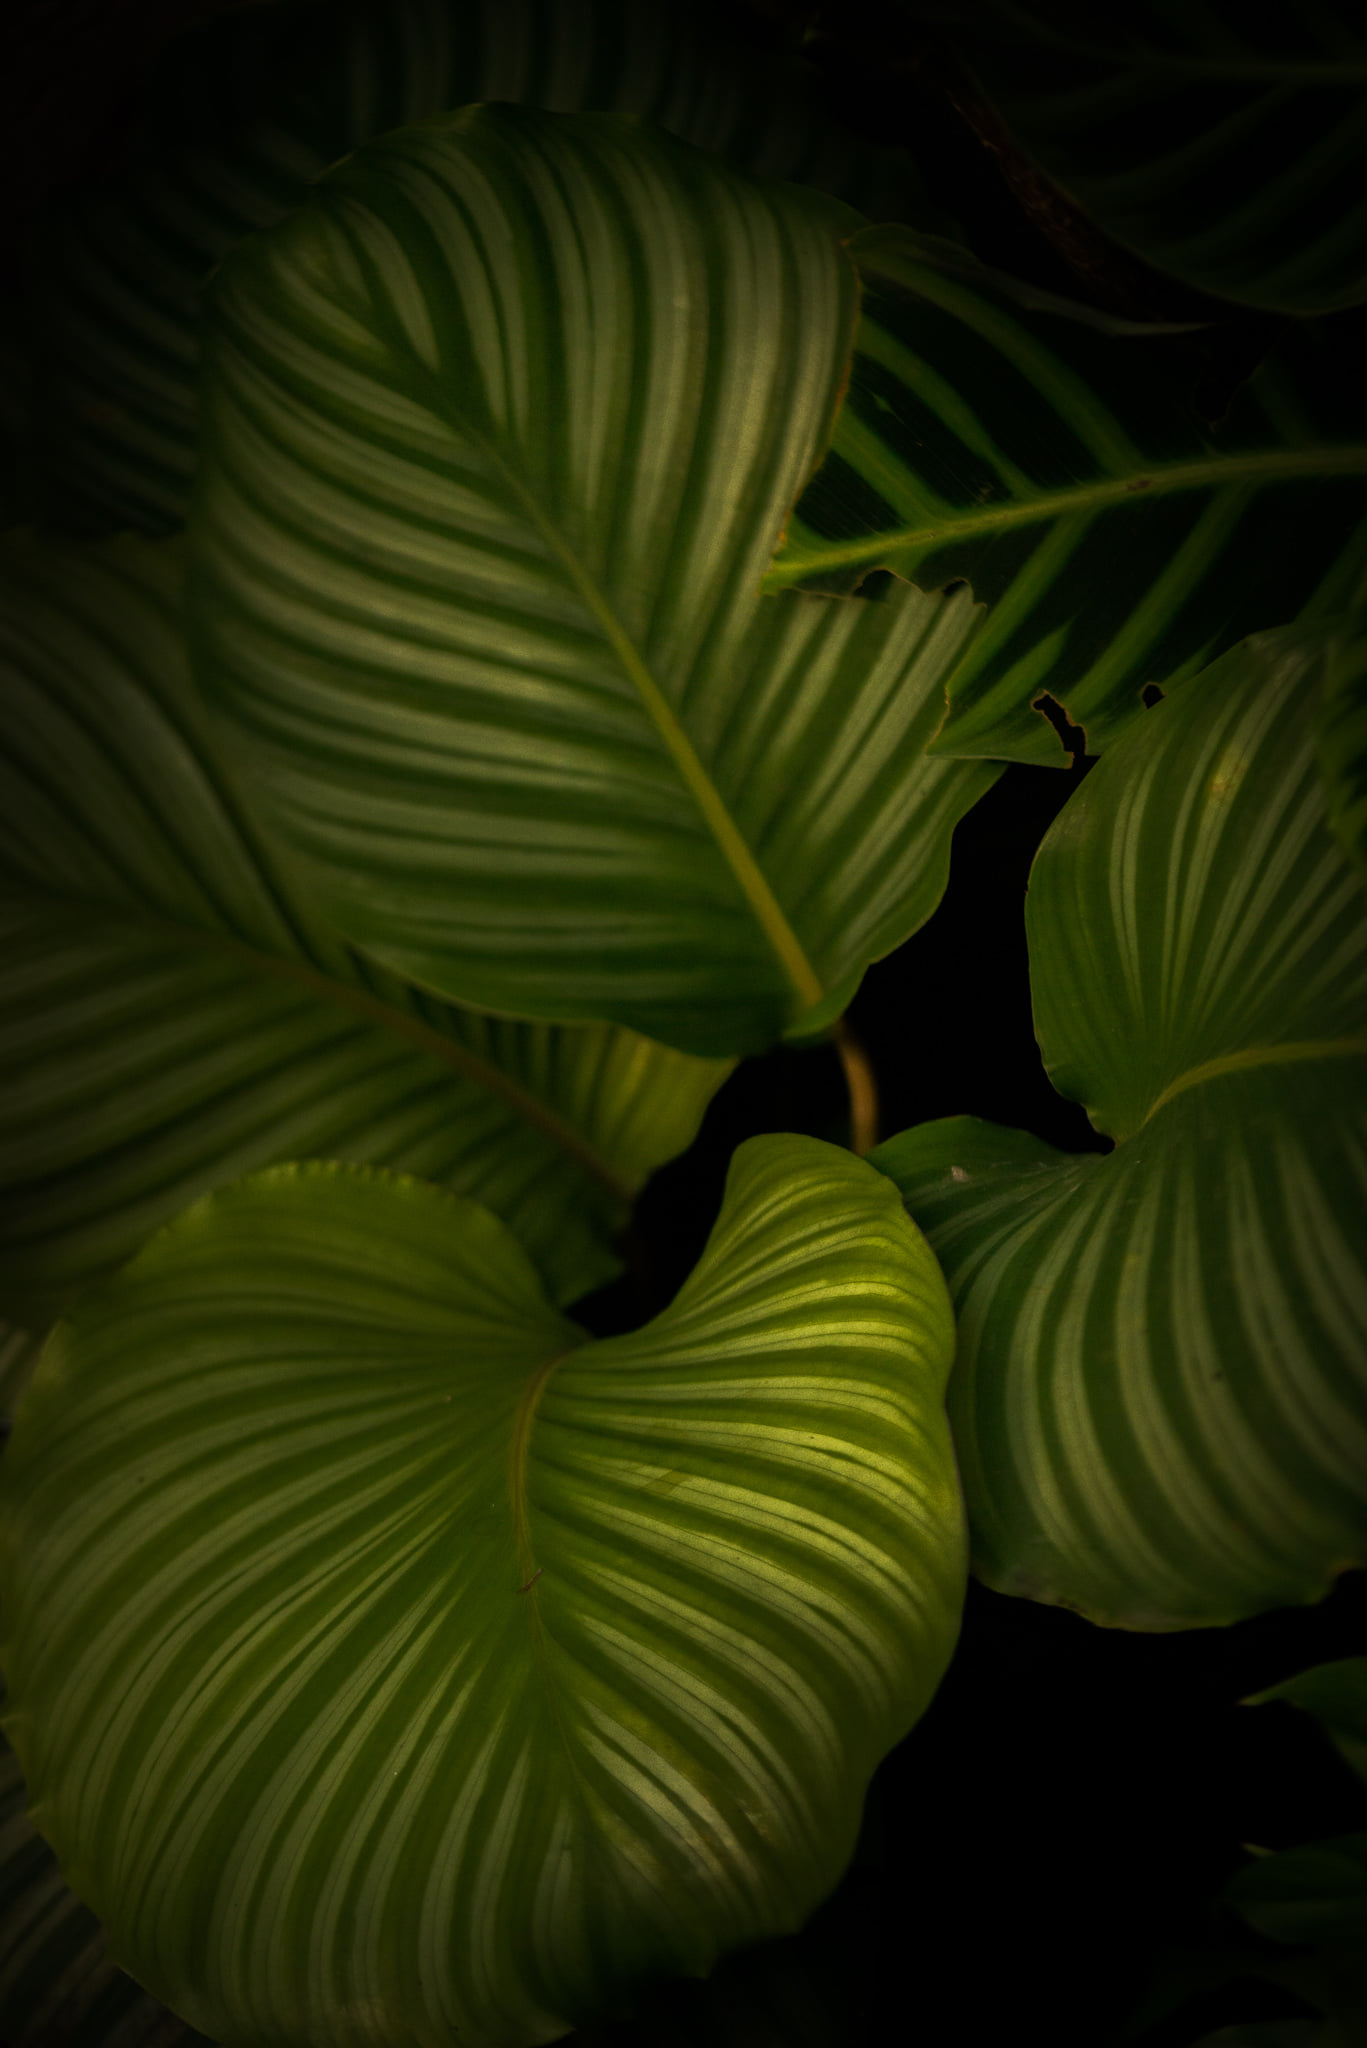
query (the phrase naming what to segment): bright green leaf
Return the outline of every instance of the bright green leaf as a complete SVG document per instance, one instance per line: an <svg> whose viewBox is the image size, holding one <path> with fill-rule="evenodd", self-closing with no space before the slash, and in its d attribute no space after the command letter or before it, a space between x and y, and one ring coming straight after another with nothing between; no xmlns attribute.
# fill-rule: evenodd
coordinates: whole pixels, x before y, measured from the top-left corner
<svg viewBox="0 0 1367 2048"><path fill-rule="evenodd" d="M1251 1697L1244 1704L1259 1704L1284 1700L1314 1716L1352 1769L1367 1782L1367 1655L1315 1666Z"/></svg>
<svg viewBox="0 0 1367 2048"><path fill-rule="evenodd" d="M923 1710L952 1652L964 1584L962 1513L942 1398L954 1336L943 1277L885 1180L851 1154L806 1138L764 1137L738 1150L719 1221L699 1266L669 1308L642 1332L595 1342L552 1309L518 1243L487 1210L424 1184L353 1166L282 1166L204 1198L57 1329L27 1394L0 1472L6 1726L34 1793L33 1817L132 1974L214 2038L305 2046L540 2042L615 2004L650 1973L706 1971L721 1948L799 1926L849 1859L870 1772Z"/></svg>
<svg viewBox="0 0 1367 2048"><path fill-rule="evenodd" d="M326 1156L397 1166L458 1188L494 1208L522 1237L560 1300L573 1299L617 1270L609 1245L649 1170L687 1146L727 1066L690 1059L618 1029L525 1026L459 1012L368 966L329 934L255 836L186 671L181 621L181 563L176 545L127 537L85 549L13 539L0 554L0 1035L0 1296L8 1313L43 1326L71 1292L125 1259L148 1235L208 1187L280 1158Z"/></svg>
<svg viewBox="0 0 1367 2048"><path fill-rule="evenodd" d="M1319 634L1300 627L1252 640L1156 708L1097 763L1044 839L1033 868L1026 912L1037 1032L1050 1078L1120 1142L1109 1156L1062 1154L1024 1134L957 1117L904 1132L872 1156L896 1181L944 1264L959 1315L959 1354L949 1399L979 1574L1001 1590L1076 1607L1096 1621L1136 1628L1195 1627L1321 1597L1336 1571L1367 1559L1367 895L1328 829L1313 743Z"/></svg>
<svg viewBox="0 0 1367 2048"><path fill-rule="evenodd" d="M753 1051L825 1014L824 1003L929 916L945 886L951 828L999 770L923 757L943 710L943 678L974 624L967 595L933 600L903 586L883 605L757 595L780 523L830 431L856 316L856 278L837 241L854 217L816 194L743 180L715 160L615 117L566 117L502 108L470 110L373 145L323 180L310 206L236 253L218 273L206 346L205 435L195 519L197 655L204 681L235 727L262 815L289 844L333 922L372 958L456 999L520 1016L607 1017L699 1055Z"/></svg>
<svg viewBox="0 0 1367 2048"><path fill-rule="evenodd" d="M917 12L943 23L1020 143L1103 230L1148 261L1199 289L1279 313L1324 313L1367 300L1367 46L1359 10L1347 0L1260 0L1205 0L1198 6L1139 0L1102 8L1085 0L915 0Z"/></svg>
<svg viewBox="0 0 1367 2048"><path fill-rule="evenodd" d="M1216 431L1203 427L1191 407L1193 365L1182 335L1121 323L1042 295L975 265L958 248L899 228L874 228L850 241L866 290L849 391L827 458L802 498L765 585L847 591L878 567L933 590L962 577L991 611L947 679L949 713L935 743L936 754L1058 763L1061 743L1035 701L1047 693L1085 732L1093 754L1140 714L1146 686L1172 687L1243 636L1308 612L1342 609L1367 583L1367 432L1358 391L1327 380L1315 336L1287 345L1286 360L1266 362Z"/></svg>
<svg viewBox="0 0 1367 2048"><path fill-rule="evenodd" d="M66 198L35 235L28 310L37 380L34 456L53 514L95 530L126 524L159 533L183 520L194 463L199 304L205 280L235 242L298 206L317 177L349 152L383 132L474 101L512 101L556 110L613 110L639 115L755 174L792 178L836 193L879 218L925 219L917 177L905 152L864 145L825 115L815 78L799 64L746 46L731 15L700 0L313 0L313 4L240 8L179 41L145 86L147 110L134 165Z"/></svg>

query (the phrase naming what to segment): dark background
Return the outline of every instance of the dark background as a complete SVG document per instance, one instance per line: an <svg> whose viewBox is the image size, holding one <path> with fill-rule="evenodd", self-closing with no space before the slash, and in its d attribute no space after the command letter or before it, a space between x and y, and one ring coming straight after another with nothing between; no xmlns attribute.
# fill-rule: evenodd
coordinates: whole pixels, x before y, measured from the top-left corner
<svg viewBox="0 0 1367 2048"><path fill-rule="evenodd" d="M641 2000L636 2019L572 2038L612 2048L838 2048L851 2044L1009 2044L1038 2037L1054 2048L1106 2048L1170 1949L1211 1939L1210 1900L1244 1860L1241 1843L1274 1848L1367 1825L1367 1798L1311 1721L1284 1706L1242 1710L1243 1697L1322 1660L1367 1651L1367 1574L1356 1572L1317 1608L1275 1613L1229 1628L1150 1637L1097 1629L1071 1614L971 1588L958 1655L927 1716L875 1775L857 1854L844 1882L801 1935L729 1958L707 1983L658 1986ZM1038 284L1133 318L1211 320L1197 408L1215 418L1280 324L1199 299L1105 242L1017 158L944 53L909 33L890 6L730 0L760 42L803 32L833 115L869 137L911 150L932 200L958 219L979 256ZM1053 1095L1034 1043L1022 912L1031 855L1088 762L1057 770L1012 766L957 830L949 890L927 926L869 974L849 1016L880 1084L883 1136L928 1118L967 1112L1027 1127L1060 1147L1104 1149L1080 1108ZM224 0L24 0L9 30L0 126L11 154L1 185L0 291L15 291L18 251L36 208L65 185L114 173L125 150L129 96L140 68L173 30L222 9ZM666 1303L694 1263L715 1215L733 1147L760 1131L799 1131L842 1143L849 1134L844 1080L834 1050L824 1047L745 1061L712 1104L696 1144L647 1188L627 1244L629 1272L576 1310L600 1334L634 1326ZM1150 2048L1185 2048L1207 2027L1304 2011L1289 1995L1248 1978L1202 1995L1144 2038Z"/></svg>

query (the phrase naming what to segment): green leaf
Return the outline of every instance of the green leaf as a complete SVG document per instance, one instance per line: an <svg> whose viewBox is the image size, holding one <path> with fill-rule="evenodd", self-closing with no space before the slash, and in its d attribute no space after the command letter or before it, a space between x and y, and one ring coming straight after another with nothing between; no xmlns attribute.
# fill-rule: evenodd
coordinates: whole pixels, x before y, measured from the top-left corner
<svg viewBox="0 0 1367 2048"><path fill-rule="evenodd" d="M0 1420L7 1419L11 1414L19 1396L31 1375L41 1348L43 1336L0 1321Z"/></svg>
<svg viewBox="0 0 1367 2048"><path fill-rule="evenodd" d="M1312 1715L1321 1725L1348 1764L1360 1778L1367 1782L1367 1655L1318 1665L1247 1699L1244 1704L1262 1704L1272 1701L1287 1701Z"/></svg>
<svg viewBox="0 0 1367 2048"><path fill-rule="evenodd" d="M1279 1941L1304 1945L1367 1945L1367 1834L1354 1834L1304 1844L1260 1858L1239 1872L1226 1888L1224 1896L1258 1932Z"/></svg>
<svg viewBox="0 0 1367 2048"><path fill-rule="evenodd" d="M573 1299L618 1269L609 1246L648 1171L687 1145L727 1066L692 1060L623 1031L520 1025L457 1011L368 966L329 933L253 831L185 667L178 548L127 537L84 549L12 539L0 553L0 1084L0 1300L15 1319L43 1327L71 1293L124 1260L155 1229L210 1186L276 1160L321 1155L397 1166L478 1196L521 1235L558 1299Z"/></svg>
<svg viewBox="0 0 1367 2048"><path fill-rule="evenodd" d="M765 585L847 591L878 567L933 590L962 577L991 611L947 679L949 710L933 751L1057 764L1061 744L1036 701L1047 692L1085 732L1089 752L1098 753L1140 713L1148 684L1170 689L1243 636L1308 612L1343 610L1367 585L1367 434L1359 388L1332 373L1324 336L1299 337L1259 371L1217 430L1204 427L1192 409L1193 362L1183 333L1135 327L1065 304L982 269L951 245L898 228L872 228L849 242L866 290L848 394L826 460L800 501Z"/></svg>
<svg viewBox="0 0 1367 2048"><path fill-rule="evenodd" d="M34 452L52 514L89 532L127 524L159 533L183 521L194 463L199 306L205 279L237 240L289 213L328 166L380 133L474 101L514 101L545 108L614 110L642 116L753 173L796 179L834 192L880 218L926 219L917 176L905 151L872 148L830 122L806 68L747 46L730 17L699 0L321 0L321 4L241 8L177 43L150 82L137 159L125 175L80 189L39 225L30 270L28 315L37 380Z"/></svg>
<svg viewBox="0 0 1367 2048"><path fill-rule="evenodd" d="M1062 1154L1025 1134L957 1117L906 1132L871 1155L894 1178L944 1264L957 1307L960 1349L949 1400L979 1574L998 1589L1075 1607L1095 1621L1134 1628L1198 1627L1321 1597L1336 1571L1367 1560L1367 920L1367 896L1328 829L1313 745L1319 633L1297 627L1251 640L1156 708L1096 764L1044 839L1033 867L1026 912L1037 1035L1052 1081L1119 1142L1108 1156Z"/></svg>
<svg viewBox="0 0 1367 2048"><path fill-rule="evenodd" d="M100 1923L63 1883L54 1855L26 1818L24 1783L12 1751L0 1737L0 2037L8 2048L191 2048L204 2039L107 1960Z"/></svg>
<svg viewBox="0 0 1367 2048"><path fill-rule="evenodd" d="M856 278L836 243L854 216L815 194L742 180L715 160L613 116L553 116L507 108L469 110L374 144L325 178L310 206L234 254L218 272L206 349L205 434L195 520L197 661L248 762L252 793L340 931L381 964L459 1000L513 1015L611 1019L696 1054L746 1053L828 1016L824 1004L927 917L944 890L952 826L999 771L923 758L941 714L943 677L973 625L968 596L936 600L902 587L885 604L837 605L809 596L762 601L757 588L784 514L821 449L837 404L856 312Z"/></svg>
<svg viewBox="0 0 1367 2048"><path fill-rule="evenodd" d="M1086 0L922 0L917 12L940 19L1020 143L1101 228L1140 256L1198 289L1280 313L1313 314L1362 303L1367 297L1367 48L1359 11L1345 0L1267 0L1254 11L1239 0L1207 0L1198 7L1134 0L1101 11Z"/></svg>
<svg viewBox="0 0 1367 2048"><path fill-rule="evenodd" d="M1319 733L1320 766L1326 782L1329 824L1361 871L1367 875L1367 639L1343 634L1334 646L1322 694Z"/></svg>
<svg viewBox="0 0 1367 2048"><path fill-rule="evenodd" d="M807 1138L765 1137L736 1152L721 1215L699 1266L669 1308L642 1332L595 1342L553 1310L515 1238L478 1204L378 1170L317 1164L276 1168L205 1198L57 1329L26 1398L0 1472L0 1576L11 1739L34 1793L33 1817L133 1975L215 2039L298 2043L536 2043L615 2005L655 1972L705 1972L721 1949L799 1926L847 1863L872 1769L922 1712L951 1655L964 1587L962 1512L942 1397L954 1339L943 1277L887 1182L853 1155Z"/></svg>

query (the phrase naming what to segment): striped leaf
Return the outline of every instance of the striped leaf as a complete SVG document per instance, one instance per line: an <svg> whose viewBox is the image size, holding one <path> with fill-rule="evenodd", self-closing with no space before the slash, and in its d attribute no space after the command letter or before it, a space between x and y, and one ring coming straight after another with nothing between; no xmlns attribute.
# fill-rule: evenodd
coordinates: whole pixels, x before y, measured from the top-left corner
<svg viewBox="0 0 1367 2048"><path fill-rule="evenodd" d="M1081 0L917 0L917 12L942 22L1019 142L1103 229L1138 255L1199 289L1273 311L1307 315L1360 304L1367 295L1367 39L1360 10L1345 0L1264 0L1254 9L1240 0L1203 0L1199 6L1140 0L1104 10Z"/></svg>
<svg viewBox="0 0 1367 2048"><path fill-rule="evenodd" d="M1335 643L1327 670L1321 704L1319 735L1320 766L1325 779L1330 827L1360 869L1367 874L1367 639L1343 634Z"/></svg>
<svg viewBox="0 0 1367 2048"><path fill-rule="evenodd" d="M848 606L805 595L762 601L757 588L783 517L830 431L856 315L856 279L836 240L854 217L816 194L740 179L715 160L613 116L558 116L504 108L468 110L370 146L324 179L308 207L235 253L217 274L207 345L201 478L193 527L198 670L236 733L260 815L289 847L333 923L373 959L455 999L518 1016L610 1019L702 1056L750 1051L838 1016L864 969L928 917L944 888L952 826L1000 770L925 759L947 670L972 628L971 601L899 589L887 604Z"/></svg>
<svg viewBox="0 0 1367 2048"><path fill-rule="evenodd" d="M126 524L159 533L183 521L194 460L199 302L205 280L233 243L299 205L313 180L348 152L390 129L475 101L508 101L567 111L590 109L638 114L754 173L800 180L837 193L881 218L924 218L918 183L907 154L862 144L824 116L814 82L797 63L762 55L738 40L732 18L701 0L306 0L306 4L241 9L178 44L148 88L149 113L138 159L124 177L79 192L39 226L28 307L38 381L35 449L51 511L88 532Z"/></svg>
<svg viewBox="0 0 1367 2048"><path fill-rule="evenodd" d="M1317 634L1296 627L1252 640L1160 705L1096 765L1044 839L1032 871L1027 917L1037 1033L1052 1081L1118 1141L1110 1155L1066 1156L1022 1133L959 1117L905 1132L872 1156L895 1179L944 1264L958 1310L960 1350L949 1401L980 1575L998 1589L1073 1606L1099 1622L1141 1628L1199 1627L1322 1596L1335 1573L1367 1556L1367 893L1327 828L1313 742Z"/></svg>
<svg viewBox="0 0 1367 2048"><path fill-rule="evenodd" d="M948 714L933 748L937 754L1059 763L1061 743L1037 702L1046 692L1084 732L1094 754L1140 713L1148 685L1171 688L1245 635L1309 613L1339 611L1367 589L1367 427L1357 374L1347 383L1330 364L1324 336L1302 336L1262 367L1215 431L1194 416L1189 338L1103 319L978 268L952 246L896 228L867 230L850 241L866 292L848 396L826 461L802 497L765 585L849 591L873 568L886 568L930 591L962 577L991 611L947 681Z"/></svg>
<svg viewBox="0 0 1367 2048"><path fill-rule="evenodd" d="M26 1818L24 1784L13 1752L0 1737L0 2038L8 2048L190 2048L205 2040L108 1960L100 1923L63 1883L53 1852Z"/></svg>
<svg viewBox="0 0 1367 2048"><path fill-rule="evenodd" d="M648 1975L707 1971L719 1950L799 1926L845 1866L871 1770L923 1710L951 1654L964 1587L962 1512L942 1398L954 1337L943 1277L887 1181L851 1154L806 1138L766 1137L740 1148L705 1256L669 1309L637 1334L594 1342L554 1311L512 1234L476 1203L375 1169L316 1164L279 1167L206 1197L57 1329L30 1388L0 1472L0 1576L12 1709L5 1725L34 1793L33 1816L130 1973L212 2038L307 2047L538 2043L617 2005Z"/></svg>
<svg viewBox="0 0 1367 2048"><path fill-rule="evenodd" d="M398 1166L479 1197L520 1233L558 1299L573 1299L618 1269L610 1245L648 1171L687 1145L726 1065L692 1060L617 1029L517 1025L458 1011L367 965L331 936L253 832L185 669L178 547L127 537L82 549L14 539L0 553L0 921L0 1300L15 1319L42 1328L69 1294L129 1256L147 1235L207 1188L280 1158L335 1157Z"/></svg>

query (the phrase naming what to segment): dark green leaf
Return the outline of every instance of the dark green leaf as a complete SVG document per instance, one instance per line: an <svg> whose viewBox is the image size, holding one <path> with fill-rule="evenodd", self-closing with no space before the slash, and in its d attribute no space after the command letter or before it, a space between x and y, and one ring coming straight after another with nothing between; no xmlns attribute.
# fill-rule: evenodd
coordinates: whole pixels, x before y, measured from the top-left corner
<svg viewBox="0 0 1367 2048"><path fill-rule="evenodd" d="M756 174L798 179L839 194L878 217L923 220L919 185L906 153L862 145L822 112L814 80L801 66L746 48L732 18L701 0L312 0L312 5L241 8L178 45L146 88L149 110L139 159L125 176L77 193L38 229L29 314L38 379L35 451L51 511L89 531L127 524L159 533L183 520L194 462L199 303L205 279L235 242L299 205L314 180L346 154L384 131L475 101L510 101L559 110L615 110L642 116Z"/></svg>
<svg viewBox="0 0 1367 2048"><path fill-rule="evenodd" d="M373 959L453 998L512 1015L611 1019L700 1055L750 1051L831 1018L867 967L925 919L944 890L952 826L999 770L924 758L941 714L943 679L974 623L968 596L933 599L901 586L886 604L844 605L805 595L762 601L757 589L785 511L821 450L837 405L856 315L856 277L837 244L852 216L820 195L743 180L712 159L613 116L553 116L510 108L468 110L376 143L323 180L309 206L232 256L218 273L206 346L205 433L194 522L197 663L238 736L260 812L290 847L331 920Z"/></svg>
<svg viewBox="0 0 1367 2048"><path fill-rule="evenodd" d="M1259 0L1204 0L1200 6L1136 0L1104 8L1079 0L917 0L920 13L942 21L1018 140L1103 230L1150 262L1200 289L1275 312L1324 313L1367 300L1367 45L1359 9L1347 0Z"/></svg>
<svg viewBox="0 0 1367 2048"><path fill-rule="evenodd" d="M1367 432L1356 375L1351 386L1326 379L1322 338L1308 336L1260 371L1216 431L1198 420L1190 403L1194 371L1182 337L1123 324L1046 297L973 265L961 250L900 228L859 233L849 244L867 288L850 385L827 459L801 499L765 585L847 591L878 567L933 590L962 577L991 611L947 679L948 714L933 747L937 754L1058 763L1061 743L1035 702L1046 692L1084 732L1094 754L1140 714L1148 685L1170 689L1243 636L1293 617L1344 609L1367 588Z"/></svg>
<svg viewBox="0 0 1367 2048"><path fill-rule="evenodd" d="M6 943L0 974L0 1295L7 1313L42 1328L72 1291L121 1262L156 1228L208 1187L279 1158L328 1156L400 1166L479 1197L519 1232L559 1299L574 1299L618 1268L609 1246L648 1171L687 1145L727 1065L693 1060L618 1029L521 1025L456 1011L362 962L330 934L254 834L184 664L179 550L129 536L85 549L12 539L0 554L0 920Z"/></svg>
<svg viewBox="0 0 1367 2048"><path fill-rule="evenodd" d="M1120 1142L1109 1156L1067 1156L1021 1133L957 1117L903 1133L872 1156L897 1182L944 1264L959 1314L959 1353L949 1401L970 1515L976 1570L998 1589L1074 1606L1098 1622L1141 1628L1199 1627L1322 1596L1335 1573L1367 1556L1367 894L1328 830L1313 741L1320 634L1298 627L1250 641L1153 710L1095 766L1044 839L1032 871L1027 913L1036 1026L1050 1078Z"/></svg>
<svg viewBox="0 0 1367 2048"><path fill-rule="evenodd" d="M1322 1726L1350 1767L1367 1782L1367 1655L1316 1666L1249 1698L1244 1704L1259 1704L1283 1700L1311 1714Z"/></svg>
<svg viewBox="0 0 1367 2048"><path fill-rule="evenodd" d="M1367 1833L1307 1843L1259 1858L1235 1875L1223 1895L1257 1931L1276 1940L1301 1945L1367 1945Z"/></svg>
<svg viewBox="0 0 1367 2048"><path fill-rule="evenodd" d="M1336 644L1327 672L1321 707L1319 738L1320 762L1327 788L1329 824L1360 869L1367 875L1367 640L1345 634Z"/></svg>
<svg viewBox="0 0 1367 2048"><path fill-rule="evenodd" d="M534 2044L618 2003L648 1974L706 1971L720 1949L800 1925L849 1859L871 1770L923 1710L952 1652L964 1583L963 1517L942 1398L954 1337L943 1277L885 1179L852 1155L809 1139L767 1136L740 1148L704 1259L668 1310L638 1334L593 1342L552 1308L517 1242L489 1212L460 1197L380 1171L318 1164L277 1168L204 1198L56 1330L27 1394L0 1472L0 1574L11 1738L34 1793L33 1816L130 1971L213 2038L331 2048L337 2043Z"/></svg>

